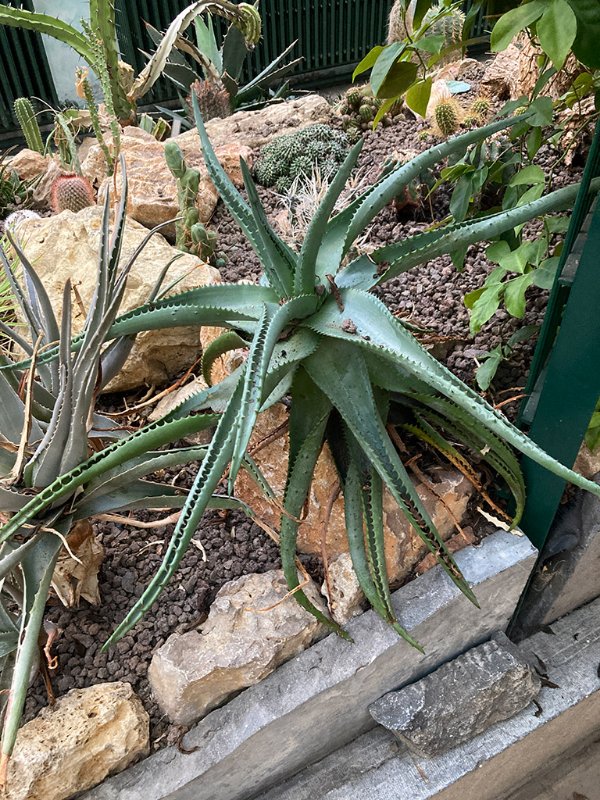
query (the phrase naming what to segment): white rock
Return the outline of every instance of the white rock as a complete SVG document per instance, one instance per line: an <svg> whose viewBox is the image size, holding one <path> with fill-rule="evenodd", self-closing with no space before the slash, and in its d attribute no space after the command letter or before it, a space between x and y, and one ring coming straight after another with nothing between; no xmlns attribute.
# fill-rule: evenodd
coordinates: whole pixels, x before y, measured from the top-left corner
<svg viewBox="0 0 600 800"><path fill-rule="evenodd" d="M352 563L351 556L347 553L342 553L327 566L327 577L321 588L321 593L327 598L330 612L336 622L343 625L354 617L362 613L365 597L359 585Z"/></svg>
<svg viewBox="0 0 600 800"><path fill-rule="evenodd" d="M19 228L19 238L27 256L34 266L50 297L53 306L60 317L64 284L68 277L77 288L86 310L90 303L96 283L98 253L100 242L102 210L99 206L92 206L76 214L67 210L53 217L23 221ZM160 385L193 364L201 354L200 331L199 327L184 327L145 332L139 335L123 370L106 388L111 391L123 391L146 385ZM162 269L178 252L158 233L148 243L137 260L130 274L121 308L121 314L145 302ZM219 272L190 254L183 254L170 268L165 285L180 277L184 277L173 291L178 292L199 286L219 282ZM146 228L129 218L126 223L122 251L122 262L129 258L147 233ZM73 327L75 333L81 329L85 318L77 304L73 301Z"/></svg>
<svg viewBox="0 0 600 800"><path fill-rule="evenodd" d="M282 570L275 570L260 574L251 574L228 583L219 591L202 630L171 635L165 644L154 654L148 674L154 695L161 708L173 722L184 725L192 724L235 693L262 680L278 666L303 650L323 631L323 626L311 615L300 607L293 597L285 597L288 591ZM322 608L317 589L312 581L303 589L314 604Z"/></svg>
<svg viewBox="0 0 600 800"><path fill-rule="evenodd" d="M22 727L18 734L15 750L8 769L8 787L3 800L63 800L96 785L109 775L122 771L137 758L147 755L149 750L149 718L140 701L128 683L116 682L97 685L89 688L73 690L63 697L59 698L54 706L44 708L36 718Z"/></svg>
<svg viewBox="0 0 600 800"><path fill-rule="evenodd" d="M254 150L261 147L276 136L295 132L309 125L320 123L329 124L336 117L333 108L324 97L314 94L277 104L273 104L257 111L240 111L229 117L209 120L205 126L213 147L220 147L234 142L239 145L246 146ZM194 153L201 153L199 138L196 130L192 129L174 138L188 157Z"/></svg>

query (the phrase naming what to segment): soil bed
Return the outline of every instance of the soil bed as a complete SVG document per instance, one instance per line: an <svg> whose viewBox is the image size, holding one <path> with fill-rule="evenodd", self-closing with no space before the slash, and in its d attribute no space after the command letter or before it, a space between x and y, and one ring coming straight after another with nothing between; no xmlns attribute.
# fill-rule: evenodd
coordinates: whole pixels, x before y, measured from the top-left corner
<svg viewBox="0 0 600 800"><path fill-rule="evenodd" d="M251 572L263 572L280 566L277 545L258 527L236 512L225 515L214 512L206 514L195 537L204 549L191 545L176 575L142 622L109 652L102 652L101 646L141 593L158 568L174 526L145 530L104 522L95 527L106 552L100 575L101 606L95 609L84 602L80 609L68 610L57 604L50 607L48 615L63 631L55 649L60 665L52 680L57 695L99 682L121 680L130 682L151 714L151 739L153 749L173 743L181 732L162 715L152 699L146 675L152 654L173 632L189 630L202 622L218 589L228 581ZM390 309L448 339L442 359L455 374L473 386L477 356L505 341L522 325L540 325L547 300L546 293L530 289L525 319L517 321L501 309L477 336L470 336L467 311L462 300L465 293L481 286L492 266L485 258L485 245L469 249L463 272L458 272L444 256L388 282L377 293ZM442 190L420 207L400 217L392 205L383 210L373 224L367 241L373 245L389 244L426 228L435 219L442 219L447 213L448 193ZM421 151L430 145L417 139L422 125L399 116L394 126L367 133L359 168L372 182L385 159L398 148ZM219 247L229 259L222 273L223 281L257 280L259 262L221 202L210 226L220 234ZM517 395L525 381L535 341L517 345L509 362L500 367L490 399L496 401ZM48 700L40 677L32 685L26 708L26 720L32 717ZM283 209L281 198L270 190L258 189L273 223ZM554 188L578 179L580 169L563 169L554 178ZM323 578L316 558L305 558L306 567L317 580ZM185 486L193 480L194 467L178 472L178 485ZM543 166L554 161L557 154L545 148L538 161ZM156 519L160 516L140 513L135 516L143 520ZM503 408L512 416L515 405Z"/></svg>

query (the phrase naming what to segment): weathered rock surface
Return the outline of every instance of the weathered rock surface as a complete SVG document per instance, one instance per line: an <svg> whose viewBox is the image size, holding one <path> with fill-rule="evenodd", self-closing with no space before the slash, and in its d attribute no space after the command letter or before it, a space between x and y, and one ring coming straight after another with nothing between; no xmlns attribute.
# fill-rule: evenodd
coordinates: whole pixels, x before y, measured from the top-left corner
<svg viewBox="0 0 600 800"><path fill-rule="evenodd" d="M364 605L366 601L353 568L351 557L348 553L343 553L327 566L327 577L321 588L321 592L327 599L330 612L337 623L343 624L362 613Z"/></svg>
<svg viewBox="0 0 600 800"><path fill-rule="evenodd" d="M317 462L311 491L308 515L299 528L298 550L303 553L321 555L324 549L330 562L348 550L342 497L338 495L331 506L337 483L337 475L330 451L326 445ZM386 527L386 559L389 577L393 583L407 578L428 550L405 519L391 495L384 493L384 519ZM449 470L440 473L439 482L433 485L434 491L422 484L417 485L417 489L441 535L447 539L456 531L455 522L461 523L473 490L471 484L459 473ZM281 429L281 435L255 453L254 457L277 496L282 497L285 484L288 460L287 411L283 405L276 405L259 415L249 450L275 431ZM236 482L236 495L247 503L262 520L275 529L279 529L280 511L266 499L246 471L242 470ZM327 523L327 511L331 507L331 514Z"/></svg>
<svg viewBox="0 0 600 800"><path fill-rule="evenodd" d="M72 691L58 699L54 706L44 708L36 718L22 727L18 735L15 750L8 769L8 789L3 796L4 800L64 800L101 782L107 776L121 771L139 757L147 755L149 750L149 717L128 683L114 682Z"/></svg>
<svg viewBox="0 0 600 800"><path fill-rule="evenodd" d="M292 133L309 125L320 123L329 124L335 117L335 112L326 99L316 94L312 94L282 103L271 105L257 111L240 111L227 118L210 120L205 125L213 147L223 146L233 142L254 149L260 148L275 136ZM187 157L195 153L200 154L201 149L197 132L193 129L175 137L175 141L180 145Z"/></svg>
<svg viewBox="0 0 600 800"><path fill-rule="evenodd" d="M128 215L150 229L179 215L176 182L167 166L164 156L164 143L159 142L151 135L139 128L129 127L124 130L121 140L121 153L125 159L128 182ZM188 165L198 168L202 174L197 204L201 221L205 223L210 220L218 200L218 193L207 174L199 147L192 147L190 138L190 146L183 148ZM106 178L105 160L100 147L96 145L91 147L82 165L83 174L99 187L99 197L108 189L120 195L120 167L116 172L116 184L113 178ZM243 185L239 163L241 157L250 161L251 151L246 147L230 141L216 149L216 153L224 169L238 187ZM174 233L174 226L165 229L170 236ZM192 131L197 139L197 131Z"/></svg>
<svg viewBox="0 0 600 800"><path fill-rule="evenodd" d="M218 593L202 630L172 635L154 655L148 673L155 699L174 723L188 725L198 720L233 694L262 680L278 666L303 650L322 632L322 625L299 606L293 597L286 597L288 590L282 571L274 570L261 574L251 574L226 584ZM317 589L312 582L303 588L314 604L322 607Z"/></svg>
<svg viewBox="0 0 600 800"><path fill-rule="evenodd" d="M29 181L35 179L44 173L48 167L49 161L48 157L30 149L24 148L17 153L10 161L11 168L15 171L21 180Z"/></svg>
<svg viewBox="0 0 600 800"><path fill-rule="evenodd" d="M540 680L519 650L504 634L498 633L492 640L472 649L413 684L395 692L391 692L369 706L370 713L377 722L391 731L412 750L422 757L433 757L468 741L498 722L508 719L523 710L540 691Z"/></svg>
<svg viewBox="0 0 600 800"><path fill-rule="evenodd" d="M68 277L77 288L86 310L91 300L96 281L102 210L98 205L84 209L77 214L67 211L53 217L25 221L19 228L19 236L27 256L34 265L60 317L64 284ZM109 391L123 391L146 385L159 385L197 361L201 351L199 328L186 327L153 331L140 334L122 371L108 386ZM171 247L161 235L154 235L138 258L130 274L120 311L124 312L145 302L161 271L178 251ZM169 270L167 282L182 277L175 292L219 281L219 272L193 256L187 254L176 260ZM122 251L122 264L130 257L146 235L148 230L129 218L126 223ZM77 303L73 302L73 332L80 331L85 318Z"/></svg>

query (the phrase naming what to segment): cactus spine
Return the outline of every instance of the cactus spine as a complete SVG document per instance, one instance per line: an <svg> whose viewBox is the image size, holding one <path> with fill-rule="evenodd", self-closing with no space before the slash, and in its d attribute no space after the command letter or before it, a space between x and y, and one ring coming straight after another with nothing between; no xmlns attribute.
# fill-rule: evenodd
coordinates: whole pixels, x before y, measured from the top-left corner
<svg viewBox="0 0 600 800"><path fill-rule="evenodd" d="M439 3L430 8L423 17L421 27L427 26L427 35L442 36L444 42L440 64L454 60L462 47L463 31L466 17L459 8L447 8ZM404 40L415 33L414 26L414 15L417 2L413 0L406 9L404 0L396 0L390 12L388 23L388 44Z"/></svg>
<svg viewBox="0 0 600 800"><path fill-rule="evenodd" d="M490 110L491 105L489 100L484 97L479 97L474 100L469 110L470 114L477 117L482 121L486 120Z"/></svg>
<svg viewBox="0 0 600 800"><path fill-rule="evenodd" d="M453 134L458 130L460 123L460 108L456 102L452 100L442 100L435 106L434 113L436 125L439 131L443 136L447 137Z"/></svg>
<svg viewBox="0 0 600 800"><path fill-rule="evenodd" d="M62 175L56 178L52 185L51 192L51 205L56 214L65 210L69 210L75 213L87 207L95 204L94 192L89 180L79 175L72 174L68 175Z"/></svg>
<svg viewBox="0 0 600 800"><path fill-rule="evenodd" d="M28 148L41 154L45 153L41 133L33 107L29 99L24 98L17 98L14 103L14 111L26 141Z"/></svg>

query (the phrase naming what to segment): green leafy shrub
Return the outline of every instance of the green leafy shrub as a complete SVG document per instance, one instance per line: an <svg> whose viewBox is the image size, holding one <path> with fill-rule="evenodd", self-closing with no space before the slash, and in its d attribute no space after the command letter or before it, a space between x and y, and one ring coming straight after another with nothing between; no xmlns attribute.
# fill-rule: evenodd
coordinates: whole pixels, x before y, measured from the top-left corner
<svg viewBox="0 0 600 800"><path fill-rule="evenodd" d="M310 176L313 167L317 167L324 178L331 179L343 161L347 152L349 143L347 135L324 124L315 124L307 127L295 133L277 137L263 147L255 168L255 178L260 185L267 187L275 187L278 191L283 193L289 190L294 180L300 176Z"/></svg>

